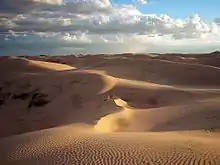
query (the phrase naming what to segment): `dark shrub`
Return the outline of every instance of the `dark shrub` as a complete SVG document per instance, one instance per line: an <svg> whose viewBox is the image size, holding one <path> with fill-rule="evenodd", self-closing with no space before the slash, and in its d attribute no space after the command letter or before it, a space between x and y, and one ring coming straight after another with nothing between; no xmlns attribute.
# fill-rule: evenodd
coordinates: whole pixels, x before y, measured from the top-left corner
<svg viewBox="0 0 220 165"><path fill-rule="evenodd" d="M48 95L43 93L35 93L32 97L30 102L29 103L28 108L35 106L36 107L40 107L45 105L49 103L50 102L46 99Z"/></svg>
<svg viewBox="0 0 220 165"><path fill-rule="evenodd" d="M26 100L29 96L29 94L27 93L22 93L20 94L15 94L13 95L13 99L17 99Z"/></svg>

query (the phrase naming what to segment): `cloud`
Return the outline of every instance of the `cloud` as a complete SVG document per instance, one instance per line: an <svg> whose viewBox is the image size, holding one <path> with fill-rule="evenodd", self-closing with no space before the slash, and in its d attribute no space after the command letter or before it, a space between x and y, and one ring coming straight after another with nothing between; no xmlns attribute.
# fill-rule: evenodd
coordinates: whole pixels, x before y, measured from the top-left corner
<svg viewBox="0 0 220 165"><path fill-rule="evenodd" d="M54 4L61 4L65 1L63 0L30 0L32 1L41 3Z"/></svg>
<svg viewBox="0 0 220 165"><path fill-rule="evenodd" d="M0 13L20 13L27 12L34 9L38 7L41 7L45 5L45 4L52 5L61 5L63 2L63 0L1 0L0 3Z"/></svg>
<svg viewBox="0 0 220 165"><path fill-rule="evenodd" d="M100 53L112 53L133 52L137 53L154 52L158 52L162 53L167 52L208 52L213 51L219 48L220 42L217 37L210 40L204 39L187 39L175 40L171 37L167 36L160 36L156 35L152 37L144 35L119 34L115 35L106 35L88 34L79 32L77 33L41 33L29 35L12 35L8 36L8 40L2 40L0 43L0 47L5 47L3 48L9 52L0 52L6 54L21 55L25 54L29 55L42 54L70 54L89 53L93 54Z"/></svg>
<svg viewBox="0 0 220 165"><path fill-rule="evenodd" d="M111 6L111 4L109 0L73 0L70 2L65 2L62 0L1 0L0 3L0 13L17 13L21 14L31 12L38 12L47 11L59 13L85 13L89 14L95 12L101 12L108 11Z"/></svg>
<svg viewBox="0 0 220 165"><path fill-rule="evenodd" d="M220 25L220 18L215 18L214 21L215 23Z"/></svg>
<svg viewBox="0 0 220 165"><path fill-rule="evenodd" d="M127 7L123 7L119 9L115 9L111 14L102 14L86 15L78 14L60 15L56 14L56 12L51 12L55 14L54 15L49 12L43 16L42 12L37 15L33 14L28 14L18 15L11 19L1 19L0 30L1 33L6 33L10 30L21 33L44 32L73 32L80 31L84 33L95 34L112 34L112 35L117 33L122 34L139 34L152 36L155 35L171 35L174 39L191 38L200 38L207 34L211 34L215 35L219 34L219 28L214 25L216 24L207 24L201 20L201 18L197 15L187 18L183 20L174 20L167 15L147 15L139 14L136 9L130 10L132 14L127 11Z"/></svg>
<svg viewBox="0 0 220 165"><path fill-rule="evenodd" d="M117 5L113 4L108 0L74 0L67 2L59 0L52 1L52 0L4 0L0 2L0 12L2 15L0 18L0 47L5 48L2 54L29 53L37 52L38 53L59 53L63 52L70 53L78 52L85 53L101 53L105 52L109 53L130 52L169 51L198 51L202 50L200 44L207 50L218 49L220 38L220 27L217 25L219 21L216 19L211 23L207 23L202 20L198 14L182 19L174 19L165 14L158 15L152 14L147 15L142 13L134 5ZM20 11L14 13L11 11Z"/></svg>
<svg viewBox="0 0 220 165"><path fill-rule="evenodd" d="M146 5L148 3L147 0L137 0L137 3L144 5Z"/></svg>

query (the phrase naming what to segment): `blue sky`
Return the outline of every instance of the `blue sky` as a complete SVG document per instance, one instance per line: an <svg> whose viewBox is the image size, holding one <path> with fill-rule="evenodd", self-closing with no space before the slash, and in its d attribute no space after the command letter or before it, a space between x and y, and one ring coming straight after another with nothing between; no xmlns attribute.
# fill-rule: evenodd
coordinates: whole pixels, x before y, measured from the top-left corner
<svg viewBox="0 0 220 165"><path fill-rule="evenodd" d="M111 0L65 0L63 4L63 0L29 0L28 2L23 0L0 0L0 55L21 55L25 54L29 55L42 54L67 54L90 53L94 54L99 53L121 53L125 52L142 53L154 52L167 53L171 52L194 53L198 53L216 51L220 51L220 0L135 0ZM144 1L148 2L143 4ZM166 16L160 14L165 14Z"/></svg>
<svg viewBox="0 0 220 165"><path fill-rule="evenodd" d="M147 5L138 5L138 9L139 8L141 12L148 14L163 14L165 13L173 18L185 18L198 13L201 17L203 19L208 22L212 21L215 17L219 15L220 17L220 0L149 0ZM112 0L113 3L120 4L131 4L133 0Z"/></svg>

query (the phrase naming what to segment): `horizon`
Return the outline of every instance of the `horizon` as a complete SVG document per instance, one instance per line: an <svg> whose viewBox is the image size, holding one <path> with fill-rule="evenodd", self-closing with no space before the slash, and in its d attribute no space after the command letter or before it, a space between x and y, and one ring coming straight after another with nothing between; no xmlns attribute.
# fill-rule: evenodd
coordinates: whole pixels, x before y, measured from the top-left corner
<svg viewBox="0 0 220 165"><path fill-rule="evenodd" d="M85 54L81 53L75 54L74 53L70 54L40 54L30 55L26 54L20 55L14 55L17 57L25 57L25 58L29 56L35 57L44 56L52 57L55 56L53 57L70 56L74 56L78 57L83 56L94 56L98 55L97 56L101 55L106 56L106 55L108 56L113 55L111 56L118 55L144 55L142 56L147 55L174 55L172 56L178 55L176 56L183 55L190 55L188 56L195 55L220 55L220 51L214 51L210 52L196 53L174 53L170 52L164 53L157 53L153 52L145 53L137 53L129 52L113 53L83 53ZM4 56L0 56L1 57L10 57L10 55L2 55Z"/></svg>
<svg viewBox="0 0 220 165"><path fill-rule="evenodd" d="M218 8L220 1L216 0L204 1L200 1L196 0L192 2L188 0L179 0L178 2L173 0L64 0L17 0L16 2L12 0L2 0L0 3L0 43L1 51L0 56L9 56L36 55L47 54L51 55L90 54L120 54L125 52L134 54L143 53L150 53L165 54L170 53L193 54L210 53L220 50L220 17L218 12Z"/></svg>

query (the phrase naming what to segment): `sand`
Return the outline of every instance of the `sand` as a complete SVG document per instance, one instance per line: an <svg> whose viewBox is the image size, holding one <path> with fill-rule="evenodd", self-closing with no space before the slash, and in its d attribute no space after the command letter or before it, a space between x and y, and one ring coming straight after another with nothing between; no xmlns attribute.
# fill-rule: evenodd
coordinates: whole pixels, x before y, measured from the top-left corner
<svg viewBox="0 0 220 165"><path fill-rule="evenodd" d="M220 145L219 141L220 135L220 70L211 58L217 58L215 54L210 57L206 55L136 55L124 54L110 56L104 55L77 57L73 56L47 57L42 58L37 56L33 58L26 57L4 58L0 60L0 72L1 76L0 87L0 164L9 165L13 164L20 165L33 165L37 164L41 165L82 164L107 164L162 165L166 164L173 165L185 164L194 165L220 165Z"/></svg>

